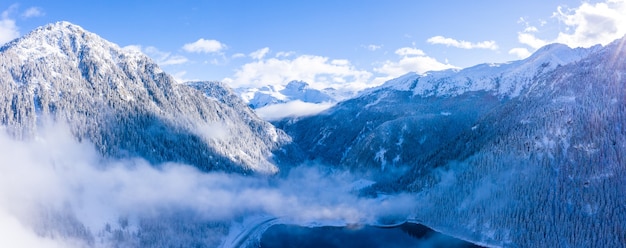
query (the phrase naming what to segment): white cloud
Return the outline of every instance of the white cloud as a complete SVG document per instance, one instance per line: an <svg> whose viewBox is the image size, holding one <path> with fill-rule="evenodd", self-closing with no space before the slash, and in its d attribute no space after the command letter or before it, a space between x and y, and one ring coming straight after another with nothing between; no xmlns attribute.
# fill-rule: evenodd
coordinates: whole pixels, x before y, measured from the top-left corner
<svg viewBox="0 0 626 248"><path fill-rule="evenodd" d="M333 106L333 103L311 103L303 102L299 100L295 100L286 103L269 105L255 110L258 116L265 120L270 121L279 120L288 117L299 117L312 115L317 114Z"/></svg>
<svg viewBox="0 0 626 248"><path fill-rule="evenodd" d="M241 58L246 57L246 55L242 53L236 53L232 55L231 58Z"/></svg>
<svg viewBox="0 0 626 248"><path fill-rule="evenodd" d="M607 0L607 1L594 4L584 2L578 8L570 9L559 7L553 15L574 31L567 33L561 32L556 39L557 42L566 44L575 47L588 47L597 44L607 44L616 39L620 38L626 34L626 0Z"/></svg>
<svg viewBox="0 0 626 248"><path fill-rule="evenodd" d="M538 38L536 34L540 31L538 28L531 26L522 18L520 22L525 23L526 27L518 36L518 41L523 44L527 45L535 50L549 43L560 43L565 44L571 47L589 47L598 44L605 45L613 41L622 37L626 34L626 0L606 0L606 1L595 3L584 2L579 6L575 8L569 8L558 6L552 17L559 21L559 26L565 26L564 31L560 31L553 39L544 39ZM541 27L546 25L546 21L541 21Z"/></svg>
<svg viewBox="0 0 626 248"><path fill-rule="evenodd" d="M537 38L534 34L522 32L521 31L518 35L518 41L523 44L527 45L534 49L537 49L542 47L550 43L551 42L547 41Z"/></svg>
<svg viewBox="0 0 626 248"><path fill-rule="evenodd" d="M373 51L375 51L380 49L383 47L380 45L371 44L366 46L365 46L368 50Z"/></svg>
<svg viewBox="0 0 626 248"><path fill-rule="evenodd" d="M529 26L525 28L523 32L530 33L537 32L539 31L538 28L537 28L533 26Z"/></svg>
<svg viewBox="0 0 626 248"><path fill-rule="evenodd" d="M529 49L523 48L514 48L510 50L509 51L508 53L516 56L521 59L523 59L529 57L531 54L531 52L527 50Z"/></svg>
<svg viewBox="0 0 626 248"><path fill-rule="evenodd" d="M10 15L16 10L18 6L17 4L13 4L7 9L3 11L0 15L0 45L1 45L14 39L19 37L20 33L18 27L17 27L14 19L10 18Z"/></svg>
<svg viewBox="0 0 626 248"><path fill-rule="evenodd" d="M42 237L38 235L27 226L24 226L23 221L18 218L7 213L3 213L7 210L2 210L0 205L0 233L2 233L3 237L0 241L0 247L37 247L50 248L73 247L71 244L64 244L64 242L60 240L55 240L51 238Z"/></svg>
<svg viewBox="0 0 626 248"><path fill-rule="evenodd" d="M143 52L154 60L154 61L161 66L174 65L187 63L189 60L185 57L181 55L173 55L169 52L165 52L161 51L157 48L152 46L149 46L144 49L141 45L128 45L123 48L139 52Z"/></svg>
<svg viewBox="0 0 626 248"><path fill-rule="evenodd" d="M277 52L275 56L275 57L279 58L280 57L289 57L294 55L296 53L292 51L287 52L281 51L282 52Z"/></svg>
<svg viewBox="0 0 626 248"><path fill-rule="evenodd" d="M183 64L189 61L188 60L186 57L185 57L181 55L173 55L171 56L170 56L165 60L159 62L159 64L163 66L170 65Z"/></svg>
<svg viewBox="0 0 626 248"><path fill-rule="evenodd" d="M425 54L422 50L414 48L408 47L404 47L399 49L398 49L394 52L398 55L403 56L408 56L412 55L419 56L425 56Z"/></svg>
<svg viewBox="0 0 626 248"><path fill-rule="evenodd" d="M38 7L32 7L28 9L22 13L22 17L27 18L37 17L45 15L42 9Z"/></svg>
<svg viewBox="0 0 626 248"><path fill-rule="evenodd" d="M320 89L330 87L338 89L343 88L354 88L361 89L365 87L371 76L370 72L357 69L347 60L336 59L332 60L327 57L311 55L303 55L292 58L271 58L255 61L241 66L235 73L232 78L225 78L224 81L234 87L258 87L270 84L286 84L291 81L296 80L301 80L307 82L314 88Z"/></svg>
<svg viewBox="0 0 626 248"><path fill-rule="evenodd" d="M492 40L488 41L483 41L475 43L470 42L462 40L458 40L441 36L435 36L428 39L427 42L431 44L439 44L458 48L467 49L484 49L497 50L498 48L496 42Z"/></svg>
<svg viewBox="0 0 626 248"><path fill-rule="evenodd" d="M226 48L226 46L222 43L216 40L206 40L202 38L192 43L185 44L183 47L184 50L188 52L203 53L215 53L221 51L221 50Z"/></svg>
<svg viewBox="0 0 626 248"><path fill-rule="evenodd" d="M128 45L122 48L122 49L136 52L140 52L141 54L142 50L142 46L140 45Z"/></svg>
<svg viewBox="0 0 626 248"><path fill-rule="evenodd" d="M177 83L181 83L193 81L201 81L200 79L194 78L190 78L186 77L187 75L187 71L183 70L181 71L175 72L171 74L177 82Z"/></svg>
<svg viewBox="0 0 626 248"><path fill-rule="evenodd" d="M249 54L250 57L257 60L261 60L270 50L269 47L264 47Z"/></svg>
<svg viewBox="0 0 626 248"><path fill-rule="evenodd" d="M456 67L450 64L437 61L436 59L428 56L421 50L409 47L402 47L394 52L401 57L398 61L386 61L380 66L374 69L375 72L383 74L383 75L375 78L372 84L377 85L381 84L386 81L400 76L410 72L424 73L428 71L434 71L448 69Z"/></svg>
<svg viewBox="0 0 626 248"><path fill-rule="evenodd" d="M334 59L330 61L332 65L343 66L350 66L350 61L345 59Z"/></svg>
<svg viewBox="0 0 626 248"><path fill-rule="evenodd" d="M274 178L271 182L265 177L246 176L214 172L205 173L186 165L167 163L155 168L140 159L117 160L113 159L103 159L89 142L79 143L72 137L68 128L60 126L49 128L38 135L38 139L33 141L15 141L0 132L0 147L2 151L13 156L0 156L0 232L2 236L0 247L115 247L120 245L107 243L114 241L115 230L121 229L144 233L163 240L153 240L158 242L176 238L176 232L163 236L162 230L143 229L140 223L145 219L162 220L164 225L170 224L167 216L177 216L175 226L171 230L179 230L210 221L228 224L252 215L273 216L293 224L307 225L311 223L358 224L373 224L387 216L408 216L416 207L416 197L402 194L385 197L384 201L367 197L360 197L354 193L354 182L360 178L335 170L331 172L305 166L292 168L285 177ZM195 236L189 236L205 242L207 235L216 235L218 242L224 239L226 234L208 229ZM127 245L137 241L133 235L124 236ZM78 226L85 229L77 229L84 233L67 232ZM97 237L96 243L86 243L89 238ZM119 219L126 219L125 225L120 223ZM181 216L193 216L193 218L177 218Z"/></svg>

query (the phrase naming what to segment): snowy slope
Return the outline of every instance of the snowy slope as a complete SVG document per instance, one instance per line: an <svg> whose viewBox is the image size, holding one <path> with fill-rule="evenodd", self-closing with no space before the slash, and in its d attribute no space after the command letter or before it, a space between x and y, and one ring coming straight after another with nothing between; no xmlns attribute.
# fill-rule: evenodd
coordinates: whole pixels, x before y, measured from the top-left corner
<svg viewBox="0 0 626 248"><path fill-rule="evenodd" d="M448 234L482 244L510 247L606 247L621 246L625 234L622 227L626 225L625 197L626 169L623 157L626 152L626 94L625 38L604 47L597 46L587 49L573 49L557 44L544 47L527 59L498 65L484 64L458 71L429 72L425 75L408 74L339 104L321 115L278 123L312 159L361 171L379 182L366 193L395 192L412 192L421 197L414 216L427 225Z"/></svg>
<svg viewBox="0 0 626 248"><path fill-rule="evenodd" d="M546 72L551 71L560 66L579 61L601 48L597 46L586 49L580 48L573 49L563 44L550 44L538 50L531 56L523 60L497 64L482 64L461 70L453 69L441 71L428 72L423 75L419 75L415 73L409 73L398 78L391 80L380 86L366 91L360 95L367 94L380 89L390 89L402 91L411 91L416 95L425 97L430 96L457 96L466 92L483 91L488 91L501 97L516 97L537 77Z"/></svg>
<svg viewBox="0 0 626 248"><path fill-rule="evenodd" d="M573 49L561 44L552 44L540 49L527 59L501 64L483 64L461 70L449 70L429 72L423 75L409 73L377 87L363 91L358 97L342 102L322 115L310 117L296 122L288 120L278 124L290 133L304 150L308 151L312 158L319 158L331 164L356 164L367 167L384 167L389 164L404 164L413 162L418 157L403 151L410 148L414 152L426 152L446 143L472 124L495 107L530 90L538 79L564 65L579 62L589 55L598 51L601 47L597 46L587 49ZM398 135L394 138L389 138L387 133ZM333 149L341 146L345 149ZM350 122L341 121L349 118ZM341 134L338 138L334 133Z"/></svg>
<svg viewBox="0 0 626 248"><path fill-rule="evenodd" d="M205 170L248 171L267 173L275 173L277 169L272 160L272 151L289 142L289 137L269 124L257 118L247 106L234 98L220 99L205 96L202 92L185 85L177 85L172 77L164 72L147 56L131 50L125 50L80 27L67 22L58 22L40 28L0 48L0 121L14 137L27 139L37 136L39 125L47 118L67 123L78 140L86 139L94 143L100 152L110 157L142 157L153 163L161 163L170 161L191 164ZM227 92L224 85L215 84L210 87Z"/></svg>
<svg viewBox="0 0 626 248"><path fill-rule="evenodd" d="M626 225L626 212L621 208L626 202L622 195L626 190L626 163L622 160L626 150L626 130L622 127L626 120L625 81L626 65L622 59L626 52L623 48L626 39L621 39L578 62L565 65L540 78L521 96L496 109L476 123L476 128L464 131L450 147L438 151L425 166L441 168L438 172L428 175L412 172L403 180L412 182L408 189L427 192L426 204L449 210L441 211L426 207L418 214L428 216L429 224L444 228L447 232L460 234L469 239L508 246L528 247L540 245L571 247L610 247L623 245L624 231L613 227Z"/></svg>

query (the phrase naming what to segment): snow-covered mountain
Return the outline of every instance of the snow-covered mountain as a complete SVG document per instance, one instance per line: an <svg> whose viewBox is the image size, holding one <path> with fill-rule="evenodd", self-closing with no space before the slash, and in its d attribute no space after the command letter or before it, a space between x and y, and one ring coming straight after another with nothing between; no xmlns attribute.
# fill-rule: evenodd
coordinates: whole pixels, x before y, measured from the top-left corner
<svg viewBox="0 0 626 248"><path fill-rule="evenodd" d="M80 27L67 22L59 22L39 28L24 36L6 44L0 50L0 122L13 137L24 139L36 137L41 124L48 118L60 122L67 122L77 140L92 141L100 152L110 157L141 157L153 163L178 162L194 165L203 170L216 170L270 173L277 172L272 153L289 142L290 138L281 131L259 118L240 100L222 84L206 84L213 92L227 92L220 95L204 95L207 91L200 91L186 85L178 85L172 77L164 72L148 57L135 51L123 49Z"/></svg>
<svg viewBox="0 0 626 248"><path fill-rule="evenodd" d="M249 244L271 225L278 223L308 226L374 224L388 227L388 223L419 222L451 236L490 246L519 247L620 247L624 244L626 221L626 161L626 37L601 48L573 49L557 44L544 47L528 59L502 64L485 64L465 69L406 75L345 101L318 115L284 120L276 123L292 137L257 117L236 92L217 82L192 82L179 85L143 54L121 48L73 24L62 22L45 26L0 48L0 123L11 138L0 133L0 176L0 228L50 241L77 241L74 246L135 247L227 247ZM224 171L273 173L278 170L275 163L297 161L301 155L291 138L313 162L271 178L219 173L202 173L179 164L152 165L171 161L191 164L205 171ZM328 92L314 93L302 82L293 82L287 87L266 89L278 98L314 101L333 95ZM68 142L44 132L48 119L68 125L76 141ZM150 162L120 159L139 156ZM341 166L359 173L347 173L335 167ZM101 154L113 159L100 162Z"/></svg>
<svg viewBox="0 0 626 248"><path fill-rule="evenodd" d="M387 82L380 86L363 91L362 95L369 94L381 89L390 89L402 91L412 91L414 95L426 96L456 96L467 92L488 91L500 97L506 97L510 98L518 96L530 83L543 73L551 71L560 66L581 60L602 47L598 45L587 49L581 48L572 49L562 44L550 44L540 49L527 59L505 63L492 63L482 64L460 70L456 69L429 72L424 75L419 75L415 73L410 73Z"/></svg>
<svg viewBox="0 0 626 248"><path fill-rule="evenodd" d="M251 108L256 109L271 105L290 102L291 101L299 101L307 103L322 103L329 102L333 103L343 99L343 95L338 93L336 89L330 88L319 90L310 87L308 83L301 81L290 81L286 86L278 85L270 85L258 88L251 88L247 87L235 89L242 98Z"/></svg>
<svg viewBox="0 0 626 248"><path fill-rule="evenodd" d="M484 64L462 70L431 72L425 75L409 74L362 93L357 97L338 104L321 115L283 121L277 124L289 133L311 159L364 172L379 181L369 192L413 192L421 197L414 218L442 232L482 244L513 247L536 247L540 246L577 247L583 246L608 247L623 245L625 234L622 227L626 225L626 197L626 164L622 156L626 153L626 61L626 37L604 47L572 48L557 44L546 46L527 59L503 64Z"/></svg>
<svg viewBox="0 0 626 248"><path fill-rule="evenodd" d="M575 63L598 51L602 47L598 46L587 49L579 48L573 49L561 44L552 44L540 49L527 59L500 64L483 64L461 70L449 70L429 72L423 75L410 73L389 81L380 86L363 91L356 97L340 103L324 115L310 117L300 121L286 120L281 124L311 156L333 164L354 164L359 166L384 168L388 164L407 163L416 156L403 154L401 146L408 146L413 152L420 151L421 147L432 149L454 137L464 128L470 126L489 111L531 89L539 78L566 64ZM392 138L387 136L407 132L407 136ZM336 137L333 132L342 133L341 137ZM341 121L347 119L354 120L349 122ZM418 140L405 140L412 137ZM334 149L341 146L345 149ZM353 125L359 122L363 125Z"/></svg>

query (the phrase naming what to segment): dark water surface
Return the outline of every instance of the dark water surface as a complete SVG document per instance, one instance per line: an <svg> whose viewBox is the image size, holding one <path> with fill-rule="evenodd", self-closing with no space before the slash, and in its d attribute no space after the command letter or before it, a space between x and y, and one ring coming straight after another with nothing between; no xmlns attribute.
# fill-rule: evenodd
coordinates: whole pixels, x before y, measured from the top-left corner
<svg viewBox="0 0 626 248"><path fill-rule="evenodd" d="M353 227L321 227L311 228L289 225L275 225L269 228L262 236L260 247L267 248L273 248L296 247L301 248L316 247L418 247L422 247L426 248L435 247L442 247L476 248L481 247L468 242L439 233L423 225L410 223L406 223L399 226L391 228L385 228L369 226Z"/></svg>

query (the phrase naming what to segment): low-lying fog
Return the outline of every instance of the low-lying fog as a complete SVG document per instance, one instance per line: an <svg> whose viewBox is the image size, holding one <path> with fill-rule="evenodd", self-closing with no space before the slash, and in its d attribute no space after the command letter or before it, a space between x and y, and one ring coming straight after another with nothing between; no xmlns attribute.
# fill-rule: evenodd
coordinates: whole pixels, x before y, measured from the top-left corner
<svg viewBox="0 0 626 248"><path fill-rule="evenodd" d="M376 224L380 218L407 218L415 208L415 197L406 194L374 199L359 197L357 190L365 182L344 171L333 171L321 166L305 165L295 168L281 177L245 176L223 173L202 173L191 166L171 163L154 166L139 158L120 160L104 159L89 142L76 142L65 125L51 125L40 131L39 137L29 141L17 141L0 133L0 149L4 155L0 160L0 247L33 247L110 246L122 242L131 245L177 243L176 237L186 237L179 242L193 242L213 246L221 244L234 225L245 221L248 216L280 217L281 223L308 226L360 224ZM192 229L204 228L202 232L195 234Z"/></svg>

